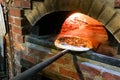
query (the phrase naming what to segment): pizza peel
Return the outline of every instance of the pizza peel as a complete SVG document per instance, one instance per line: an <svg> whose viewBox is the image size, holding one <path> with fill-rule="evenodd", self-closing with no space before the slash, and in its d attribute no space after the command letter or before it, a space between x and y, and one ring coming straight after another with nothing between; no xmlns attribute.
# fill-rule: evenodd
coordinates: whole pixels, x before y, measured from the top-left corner
<svg viewBox="0 0 120 80"><path fill-rule="evenodd" d="M25 80L27 78L40 71L52 63L59 59L59 58L72 51L83 52L89 51L90 50L96 48L96 47L98 44L106 41L108 37L107 38L107 33L106 33L104 28L103 27L103 26L96 27L100 24L98 22L97 25L93 24L95 25L90 25L92 22L92 24L94 23L93 21L95 20L91 19L93 20L87 20L91 22L90 23L81 25L77 27L78 22L75 27L74 26L71 26L74 27L74 28L69 29L70 25L68 25L66 26L68 19L63 23L63 24L60 34L58 35L54 42L54 44L58 49L59 47L62 51L53 56L48 59L43 61L44 62L39 63L31 68L30 68L22 73L14 77L13 80ZM83 15L87 18L89 17L87 16ZM80 19L82 18L81 16ZM78 41L75 40L77 39ZM83 18L82 20L84 20ZM78 21L79 23L79 20ZM102 30L104 31L101 31ZM97 36L99 37L96 37Z"/></svg>

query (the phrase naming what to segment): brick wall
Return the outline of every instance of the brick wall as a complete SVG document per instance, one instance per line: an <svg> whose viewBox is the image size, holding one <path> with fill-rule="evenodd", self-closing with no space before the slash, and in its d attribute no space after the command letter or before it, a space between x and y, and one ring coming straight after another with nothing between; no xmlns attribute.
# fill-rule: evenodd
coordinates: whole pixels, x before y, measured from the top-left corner
<svg viewBox="0 0 120 80"><path fill-rule="evenodd" d="M25 0L27 1L21 0L23 1L19 0L15 0L14 2L11 0L8 1L10 2L5 3L5 1L3 5L8 8L8 15L7 15L6 10L5 8L6 17L7 16L8 16L8 21L10 22L7 22L9 29L8 33L6 35L7 51L8 64L9 68L9 75L11 79L17 72L17 71L19 72L21 71L20 67L21 69L21 66L19 62L19 59L17 59L19 55L16 53L21 50L25 50L24 41L25 43L24 37L27 33L28 34L29 31L25 29L28 28L28 23L24 15L24 10L30 8L31 8L30 1L31 0ZM17 68L19 69L15 69L15 67Z"/></svg>
<svg viewBox="0 0 120 80"><path fill-rule="evenodd" d="M109 80L109 79L113 80L117 80L120 78L120 74L119 70L120 71L119 67L114 66L107 64L97 61L92 60L87 58L84 58L80 56L77 56L81 54L79 53L75 53L77 58L77 59L76 63L77 62L79 66L79 71L80 69L82 73L85 80ZM67 53L67 54L60 58L56 61L45 68L41 71L42 74L40 75L44 75L52 79L53 80L80 80L80 77L78 76L77 69L76 69L74 64L73 55L71 53ZM24 57L24 58L23 62L21 62L25 68L26 64L22 63L26 61L27 61L31 62L29 64L31 65L27 66L27 68L31 67L31 66L35 64L33 63L38 63L47 59L53 56L59 52L61 51L54 48L45 47L45 45L41 47L41 45L39 45L31 43L27 43L28 47L28 53L29 57ZM24 54L23 56L25 56Z"/></svg>
<svg viewBox="0 0 120 80"><path fill-rule="evenodd" d="M21 68L24 67L28 68L54 55L59 51L54 49L44 48L47 49L42 51L37 48L37 51L36 49L36 45L27 45L30 44L26 42L25 39L28 34L29 36L29 32L32 24L33 26L35 22L33 22L38 20L37 18L50 12L57 10L73 10L82 12L96 18L104 24L105 24L106 28L110 30L115 36L118 41L120 41L119 32L120 31L118 31L114 33L119 25L112 25L112 27L109 28L110 25L115 23L115 21L118 22L119 20L119 15L116 15L114 11L111 8L107 7L104 8L101 13L95 13L101 11L105 5L98 2L97 1L99 0L95 0L93 4L92 2L94 1L90 0L89 0L87 4L86 4L85 0L75 0L77 1L71 0L66 6L67 1L63 0L58 1L58 4L56 0L51 0L37 1L40 6L32 5L36 2L34 2L30 0L14 0L14 2L11 0L9 1L11 2L7 3L7 4L9 8L9 17L8 15L9 21L9 26L10 36L7 32L6 38L7 48L7 55L9 67L9 74L10 78L11 78L21 72ZM42 71L42 74L47 76L54 80L58 80L58 78L61 80L79 80L79 78L75 68L73 64L72 57L70 54L68 55L66 55L55 62ZM105 67L103 66L107 66L102 64L98 66L99 62L95 62L90 60L82 59L83 62L82 63L80 59L79 65L82 72L86 80L118 80L119 77L120 79L120 75L118 74L111 73L109 70L113 70L116 72L114 73L119 73L120 70L116 67L111 66L107 65L108 67L103 68ZM29 62L29 64L23 63L20 61L22 60L25 62ZM109 11L110 16L107 16L107 14ZM98 9L95 9L96 5L98 6ZM72 7L68 7L71 6L71 3L73 4ZM116 26L115 30L114 31L114 26ZM58 6L56 8L56 2ZM112 17L115 15L115 18ZM32 49L31 46L34 46ZM34 9L38 9L38 11L36 10ZM90 63L91 61L91 64L87 64ZM79 2L80 4L80 5L78 4ZM96 67L100 66L99 67L99 68ZM89 8L90 10L87 9ZM110 22L109 24L107 23ZM83 63L86 62L88 63Z"/></svg>

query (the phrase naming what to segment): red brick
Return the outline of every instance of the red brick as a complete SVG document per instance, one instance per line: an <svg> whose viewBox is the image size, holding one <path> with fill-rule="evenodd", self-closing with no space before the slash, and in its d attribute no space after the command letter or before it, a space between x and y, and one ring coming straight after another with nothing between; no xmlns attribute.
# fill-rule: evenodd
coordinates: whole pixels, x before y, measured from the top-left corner
<svg viewBox="0 0 120 80"><path fill-rule="evenodd" d="M23 45L14 41L13 44L16 49L21 50L25 50L25 47L21 46Z"/></svg>
<svg viewBox="0 0 120 80"><path fill-rule="evenodd" d="M24 1L26 0L22 1L22 7L25 8L31 8L31 5L30 0L28 0Z"/></svg>
<svg viewBox="0 0 120 80"><path fill-rule="evenodd" d="M14 18L10 17L9 18L9 23L15 23Z"/></svg>
<svg viewBox="0 0 120 80"><path fill-rule="evenodd" d="M115 75L107 72L104 72L103 75L103 80L120 80L120 76Z"/></svg>
<svg viewBox="0 0 120 80"><path fill-rule="evenodd" d="M31 56L26 56L26 60L30 61L31 63L35 63L35 59Z"/></svg>
<svg viewBox="0 0 120 80"><path fill-rule="evenodd" d="M70 64L70 62L69 58L65 57L62 57L56 61L57 63L65 65L68 64Z"/></svg>
<svg viewBox="0 0 120 80"><path fill-rule="evenodd" d="M9 22L16 25L17 26L22 26L22 19L19 18L9 17Z"/></svg>
<svg viewBox="0 0 120 80"><path fill-rule="evenodd" d="M22 20L20 19L16 19L15 17L15 23L14 24L18 26L22 26Z"/></svg>
<svg viewBox="0 0 120 80"><path fill-rule="evenodd" d="M24 54L21 54L21 58L23 58L23 59L28 61L34 64L35 62L35 58L34 60L33 56L28 56Z"/></svg>
<svg viewBox="0 0 120 80"><path fill-rule="evenodd" d="M11 27L12 31L13 32L18 34L22 34L22 29L18 27L13 26Z"/></svg>
<svg viewBox="0 0 120 80"><path fill-rule="evenodd" d="M12 32L11 31L11 36L12 40L16 40L16 35L17 37L16 33Z"/></svg>
<svg viewBox="0 0 120 80"><path fill-rule="evenodd" d="M37 49L28 48L28 53L32 55L39 56L40 59L44 59L45 57L49 55L50 54L44 51L36 50Z"/></svg>
<svg viewBox="0 0 120 80"><path fill-rule="evenodd" d="M47 67L47 69L52 71L59 72L59 66L56 64L53 63L51 64Z"/></svg>
<svg viewBox="0 0 120 80"><path fill-rule="evenodd" d="M94 77L101 74L101 71L92 67L82 64L79 65L81 70L84 72L90 73L88 74L92 77Z"/></svg>
<svg viewBox="0 0 120 80"><path fill-rule="evenodd" d="M31 8L31 5L30 0L15 0L13 5L14 7L23 8Z"/></svg>
<svg viewBox="0 0 120 80"><path fill-rule="evenodd" d="M24 36L21 35L17 35L17 41L21 43L24 43Z"/></svg>
<svg viewBox="0 0 120 80"><path fill-rule="evenodd" d="M73 78L77 80L80 80L77 73L75 72L73 72L64 68L65 67L60 67L59 70L60 74L64 75L64 76Z"/></svg>
<svg viewBox="0 0 120 80"><path fill-rule="evenodd" d="M12 8L10 10L10 16L12 16L21 17L22 11L20 9Z"/></svg>
<svg viewBox="0 0 120 80"><path fill-rule="evenodd" d="M2 4L4 1L5 0L0 0L0 4Z"/></svg>
<svg viewBox="0 0 120 80"><path fill-rule="evenodd" d="M14 0L14 2L13 6L16 7L21 7L21 0Z"/></svg>
<svg viewBox="0 0 120 80"><path fill-rule="evenodd" d="M6 46L9 46L9 39L8 35L9 34L5 35L5 40Z"/></svg>

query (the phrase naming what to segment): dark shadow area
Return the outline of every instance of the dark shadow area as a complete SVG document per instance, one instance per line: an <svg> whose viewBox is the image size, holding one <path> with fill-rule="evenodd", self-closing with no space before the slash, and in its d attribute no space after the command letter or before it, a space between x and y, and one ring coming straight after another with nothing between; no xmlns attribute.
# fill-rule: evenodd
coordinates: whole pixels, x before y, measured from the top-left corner
<svg viewBox="0 0 120 80"><path fill-rule="evenodd" d="M59 32L63 23L68 16L72 13L74 12L68 11L57 11L59 12L54 12L46 15L39 19L37 23L33 26L31 33L32 34L39 36L43 35L41 36L45 35L54 34L60 33Z"/></svg>
<svg viewBox="0 0 120 80"><path fill-rule="evenodd" d="M41 80L53 80L45 76L43 76L42 75Z"/></svg>

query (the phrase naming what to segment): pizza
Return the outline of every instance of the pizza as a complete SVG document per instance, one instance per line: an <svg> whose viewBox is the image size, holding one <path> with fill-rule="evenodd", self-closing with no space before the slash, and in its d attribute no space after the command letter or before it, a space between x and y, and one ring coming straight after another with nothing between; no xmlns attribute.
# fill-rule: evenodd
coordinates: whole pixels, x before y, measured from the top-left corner
<svg viewBox="0 0 120 80"><path fill-rule="evenodd" d="M63 49L67 49L75 51L85 51L89 50L93 48L92 42L88 39L87 38L83 38L76 36L66 36L62 37L59 37L57 40L56 38L55 45L56 46Z"/></svg>
<svg viewBox="0 0 120 80"><path fill-rule="evenodd" d="M108 38L107 32L103 25L101 23L94 19L86 15L79 13L75 13L73 14L66 19L62 25L60 32L58 35L58 36L55 41L55 46L60 48L73 50L80 51L90 50L91 49L96 50L100 43L101 44L105 44L103 43L107 42Z"/></svg>

